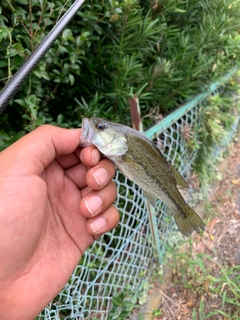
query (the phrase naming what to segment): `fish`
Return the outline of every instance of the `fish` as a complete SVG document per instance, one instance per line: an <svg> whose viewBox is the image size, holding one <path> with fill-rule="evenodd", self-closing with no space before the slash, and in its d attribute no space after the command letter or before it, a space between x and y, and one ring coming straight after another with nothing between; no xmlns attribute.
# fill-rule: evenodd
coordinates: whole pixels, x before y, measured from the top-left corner
<svg viewBox="0 0 240 320"><path fill-rule="evenodd" d="M148 139L141 133L134 129L122 124L112 122L99 118L82 118L82 131L80 139L80 146L83 147L91 145L95 145L104 156L112 161L119 170L130 180L136 183L142 190L145 196L152 206L155 206L157 199L160 199L171 211L180 232L185 236L190 236L193 231L199 232L204 231L205 226L202 220L198 215L185 201L178 189L177 186L187 188L189 187L185 180L180 174L166 159L157 147L154 142Z"/></svg>

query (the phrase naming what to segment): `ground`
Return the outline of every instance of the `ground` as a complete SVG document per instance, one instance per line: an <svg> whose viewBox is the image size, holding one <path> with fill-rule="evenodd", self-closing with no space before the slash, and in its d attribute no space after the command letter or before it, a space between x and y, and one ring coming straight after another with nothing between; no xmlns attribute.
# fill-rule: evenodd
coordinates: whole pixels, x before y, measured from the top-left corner
<svg viewBox="0 0 240 320"><path fill-rule="evenodd" d="M156 311L156 315L153 319L166 320L185 320L200 319L221 320L240 319L240 291L239 287L240 281L240 169L240 134L230 148L227 157L220 166L222 173L222 179L214 186L207 203L204 208L211 218L207 219L206 229L203 235L195 234L190 242L186 243L182 252L174 253L169 262L167 279L160 285L156 284L153 290L157 290L161 297L161 301Z"/></svg>
<svg viewBox="0 0 240 320"><path fill-rule="evenodd" d="M195 208L198 213L205 213L206 229L203 234L195 234L187 240L167 250L166 258L163 264L163 274L159 276L159 267L156 268L156 274L148 292L148 301L134 311L129 319L160 320L240 320L240 132L234 142L229 147L224 159L218 166L221 178L211 184L208 199Z"/></svg>

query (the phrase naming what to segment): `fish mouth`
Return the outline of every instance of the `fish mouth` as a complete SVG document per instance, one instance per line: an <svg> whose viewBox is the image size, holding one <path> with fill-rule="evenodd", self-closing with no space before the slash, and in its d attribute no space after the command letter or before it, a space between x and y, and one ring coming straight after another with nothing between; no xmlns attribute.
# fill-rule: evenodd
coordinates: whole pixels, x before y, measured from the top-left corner
<svg viewBox="0 0 240 320"><path fill-rule="evenodd" d="M82 121L82 134L80 136L80 147L84 147L89 146L93 144L92 142L93 132L92 127L91 129L90 119L86 118L83 118Z"/></svg>

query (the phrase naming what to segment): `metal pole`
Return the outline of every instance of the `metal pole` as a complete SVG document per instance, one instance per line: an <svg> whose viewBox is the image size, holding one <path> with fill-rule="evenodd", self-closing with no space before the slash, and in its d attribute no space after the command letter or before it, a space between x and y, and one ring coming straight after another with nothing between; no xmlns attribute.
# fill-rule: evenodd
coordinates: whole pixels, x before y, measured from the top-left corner
<svg viewBox="0 0 240 320"><path fill-rule="evenodd" d="M145 199L145 200L147 208L148 218L152 237L154 252L156 255L158 259L159 265L162 265L162 257L163 255L161 251L161 247L158 230L157 224L157 220L155 212L155 208L150 204L146 198ZM139 103L138 97L134 95L134 97L129 99L130 108L132 120L132 124L133 128L143 133L144 133L143 128L141 117L141 113Z"/></svg>
<svg viewBox="0 0 240 320"><path fill-rule="evenodd" d="M53 28L46 37L29 57L0 92L0 114L5 108L10 100L15 94L23 83L46 53L69 22L79 9L84 2L84 0L76 0L68 10Z"/></svg>

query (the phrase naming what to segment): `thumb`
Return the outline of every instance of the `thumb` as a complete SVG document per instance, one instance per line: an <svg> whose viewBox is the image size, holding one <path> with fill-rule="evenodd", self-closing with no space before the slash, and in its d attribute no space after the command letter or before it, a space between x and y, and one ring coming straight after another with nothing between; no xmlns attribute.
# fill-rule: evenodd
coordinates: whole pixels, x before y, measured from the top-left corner
<svg viewBox="0 0 240 320"><path fill-rule="evenodd" d="M28 174L36 174L40 175L45 168L59 155L65 155L73 153L79 145L80 141L80 135L81 129L70 130L48 125L43 125L20 139L5 150L0 153L0 167L2 172L11 170L11 174L19 174L23 175Z"/></svg>

